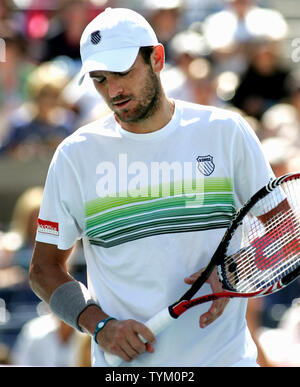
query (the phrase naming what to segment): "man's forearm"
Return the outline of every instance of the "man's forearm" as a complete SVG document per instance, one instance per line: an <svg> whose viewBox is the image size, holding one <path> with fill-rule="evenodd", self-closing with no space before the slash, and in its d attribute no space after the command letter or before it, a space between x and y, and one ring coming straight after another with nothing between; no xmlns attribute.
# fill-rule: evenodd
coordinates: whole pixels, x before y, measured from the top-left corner
<svg viewBox="0 0 300 387"><path fill-rule="evenodd" d="M36 295L47 303L49 303L50 298L55 289L66 282L74 280L72 276L67 271L66 266L64 263L68 258L57 260L56 262L48 258L53 254L60 254L67 257L70 255L72 249L65 251L62 250L57 253L56 246L47 246L45 250L45 244L41 243L37 243L35 246L31 262L29 273L29 282L32 289ZM39 258L42 257L42 260Z"/></svg>
<svg viewBox="0 0 300 387"><path fill-rule="evenodd" d="M104 318L108 317L93 300L85 286L77 281L68 273L66 263L72 249L66 250L59 250L56 246L37 242L35 246L31 262L29 279L31 288L37 295L40 298L50 305L51 310L66 322L75 327L92 334L98 322Z"/></svg>
<svg viewBox="0 0 300 387"><path fill-rule="evenodd" d="M93 335L99 321L103 320L109 317L93 299L84 285L73 278L68 272L66 263L72 249L68 250L59 250L57 246L39 242L37 242L35 246L31 262L30 271L30 284L36 295L50 305L50 309L61 319L71 326L89 334Z"/></svg>
<svg viewBox="0 0 300 387"><path fill-rule="evenodd" d="M42 269L39 267L34 267L31 272L31 279L30 283L33 290L37 295L38 297L42 299L49 304L52 294L53 296L54 291L60 288L60 286L67 282L75 281L69 274L57 267L53 267L49 266ZM92 335L95 329L97 324L100 320L104 319L109 316L103 312L99 306L93 305L89 305L80 315L78 319L78 324L81 329L86 332ZM47 275L43 272L47 267Z"/></svg>

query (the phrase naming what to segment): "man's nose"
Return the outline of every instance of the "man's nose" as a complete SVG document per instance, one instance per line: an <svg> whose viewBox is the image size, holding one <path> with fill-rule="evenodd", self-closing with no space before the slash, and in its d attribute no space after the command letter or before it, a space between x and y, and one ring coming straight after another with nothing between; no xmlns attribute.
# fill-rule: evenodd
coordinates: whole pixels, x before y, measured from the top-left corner
<svg viewBox="0 0 300 387"><path fill-rule="evenodd" d="M122 85L120 81L115 79L112 79L108 80L108 93L110 98L114 98L122 94L124 90Z"/></svg>

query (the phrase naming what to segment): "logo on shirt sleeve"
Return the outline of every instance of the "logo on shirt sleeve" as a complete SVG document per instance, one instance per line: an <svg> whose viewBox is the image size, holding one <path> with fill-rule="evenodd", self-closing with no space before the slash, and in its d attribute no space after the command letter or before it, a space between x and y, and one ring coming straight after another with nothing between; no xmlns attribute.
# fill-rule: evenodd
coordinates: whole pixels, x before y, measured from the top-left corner
<svg viewBox="0 0 300 387"><path fill-rule="evenodd" d="M57 236L59 235L59 224L56 222L41 220L43 219L38 218L37 223L38 229L37 227L38 232L52 235Z"/></svg>

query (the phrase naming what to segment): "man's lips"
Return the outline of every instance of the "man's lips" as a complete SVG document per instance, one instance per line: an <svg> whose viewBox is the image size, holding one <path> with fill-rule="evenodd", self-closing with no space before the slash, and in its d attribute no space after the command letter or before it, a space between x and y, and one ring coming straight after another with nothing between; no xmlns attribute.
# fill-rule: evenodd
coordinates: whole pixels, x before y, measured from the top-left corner
<svg viewBox="0 0 300 387"><path fill-rule="evenodd" d="M130 101L130 99L124 99L124 100L112 103L114 104L112 105L118 108L122 108L126 106Z"/></svg>

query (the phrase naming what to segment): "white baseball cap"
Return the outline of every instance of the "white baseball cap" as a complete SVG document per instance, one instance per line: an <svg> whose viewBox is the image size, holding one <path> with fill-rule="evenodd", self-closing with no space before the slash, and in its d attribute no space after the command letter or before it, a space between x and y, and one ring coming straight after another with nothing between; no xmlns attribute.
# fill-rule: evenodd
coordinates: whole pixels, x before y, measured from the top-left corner
<svg viewBox="0 0 300 387"><path fill-rule="evenodd" d="M81 84L85 75L91 71L95 71L100 70L114 72L122 72L128 70L136 60L140 47L159 45L155 32L143 16L132 10L124 8L107 8L92 20L86 27L82 34L80 42L80 50L82 62L82 67L79 76L79 84Z"/></svg>

